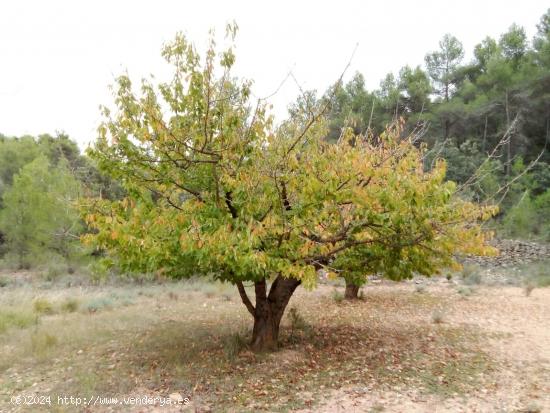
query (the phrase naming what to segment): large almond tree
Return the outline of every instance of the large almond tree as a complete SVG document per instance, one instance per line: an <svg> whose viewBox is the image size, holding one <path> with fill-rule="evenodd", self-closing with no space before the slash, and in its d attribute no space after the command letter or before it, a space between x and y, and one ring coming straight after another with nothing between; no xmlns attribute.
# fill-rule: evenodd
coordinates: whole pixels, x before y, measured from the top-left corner
<svg viewBox="0 0 550 413"><path fill-rule="evenodd" d="M251 98L251 82L238 80L230 73L235 59L231 46L218 55L212 40L203 59L182 35L163 49L163 55L173 68L173 79L155 86L150 80L143 80L137 93L128 76L119 77L114 90L115 106L104 110L105 119L99 129L99 138L89 153L104 170L121 181L129 195L121 201L90 199L85 201L86 221L93 230L85 240L106 250L110 259L123 270L156 272L175 278L203 275L234 284L254 321L251 347L257 351L277 349L280 323L287 304L298 285L310 289L316 287L318 269L323 268L340 276L347 274L360 280L369 272L380 272L394 279L408 278L415 272L430 274L452 264L455 252L488 253L480 222L490 217L495 210L461 201L453 196L455 184L444 181L445 165L440 161L431 172L423 170L423 150L416 147L412 138L402 136L399 126L391 127L379 138L357 136L345 129L336 144L325 143L326 128L323 113L330 101L307 107L275 128L264 101ZM243 283L253 283L255 299L249 297Z"/></svg>

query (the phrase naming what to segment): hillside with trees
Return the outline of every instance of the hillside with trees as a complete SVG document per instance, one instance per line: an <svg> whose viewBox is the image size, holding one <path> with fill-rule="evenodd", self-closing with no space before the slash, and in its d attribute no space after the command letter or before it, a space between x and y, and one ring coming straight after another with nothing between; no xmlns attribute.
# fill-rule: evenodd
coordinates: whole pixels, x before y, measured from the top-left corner
<svg viewBox="0 0 550 413"><path fill-rule="evenodd" d="M464 61L465 51L459 40L450 34L445 35L439 43L439 49L425 54L425 67L404 66L397 75L390 73L381 81L379 90L366 90L364 78L359 72L346 84L334 91L335 101L328 116L331 122L328 140L335 141L340 135L342 127L349 126L357 133L379 134L389 122L403 117L409 130L422 129L422 141L430 150L425 160L428 168L436 157L444 157L448 163L447 179L465 185L473 175L480 177L474 185L468 185L462 195L483 202L499 202L501 208L499 233L504 236L550 240L549 214L550 208L550 149L550 11L541 17L534 39L528 39L524 28L514 24L496 40L488 36L474 47L472 61ZM314 100L314 94L310 94L310 100Z"/></svg>
<svg viewBox="0 0 550 413"><path fill-rule="evenodd" d="M425 145L428 149L424 157L425 167L430 169L438 157L447 161L446 179L459 183L462 198L500 205L500 212L493 225L500 236L548 241L550 237L550 152L548 148L550 136L550 11L540 18L535 37L528 40L525 29L514 24L496 40L488 36L474 47L472 61L465 61L465 51L459 40L449 33L439 41L439 49L426 53L424 67L404 66L397 74L389 73L380 83L379 89L367 91L364 76L357 72L347 83L331 87L324 95L330 102L325 113L328 123L326 138L329 142L336 142L348 126L357 134L378 136L392 123L403 120L406 132L418 134L417 145ZM70 199L75 200L84 188L109 198L120 196L120 186L99 173L68 136L61 134L55 137L49 136L11 138L0 135L0 208L4 209L0 223L0 251L17 254L22 265L28 265L23 256L36 248L67 254L68 247L60 245L73 242L83 230L82 222L76 224L75 211ZM320 101L315 92L306 92L288 109L291 117ZM47 228L26 236L23 225L16 230L12 224L22 219L33 228L39 228L45 220L56 228ZM47 201L46 192L62 191L67 199L57 196ZM44 218L56 214L65 215L51 220ZM31 193L42 194L36 199L27 198ZM38 204L45 206L40 210L29 206ZM45 181L37 182L38 176L46 177ZM55 202L61 202L67 206L63 209Z"/></svg>

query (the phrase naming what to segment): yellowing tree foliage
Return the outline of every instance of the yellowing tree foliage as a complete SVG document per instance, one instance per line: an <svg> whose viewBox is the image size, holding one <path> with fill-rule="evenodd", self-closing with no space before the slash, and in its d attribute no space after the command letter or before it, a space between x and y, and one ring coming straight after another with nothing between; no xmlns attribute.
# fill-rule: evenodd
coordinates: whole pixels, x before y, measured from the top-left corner
<svg viewBox="0 0 550 413"><path fill-rule="evenodd" d="M217 56L213 39L203 59L182 35L163 49L163 55L175 70L172 82L155 85L143 79L140 94L136 93L128 76L120 76L115 88L115 110L104 109L105 120L94 148L89 153L103 169L122 181L129 195L122 201L86 200L86 221L96 232L86 236L87 241L107 250L122 270L157 271L174 278L202 274L235 284L254 319L252 347L257 350L276 349L280 320L291 296L299 285L315 288L318 269L323 268L361 284L368 273L378 272L396 280L412 277L413 272L431 274L445 266L453 265L455 253L491 253L479 223L494 214L494 209L465 202L453 196L455 184L445 181L445 163L439 162L432 171L423 170L423 150L416 147L411 137L402 137L399 125L390 128L379 137L357 136L346 130L335 145L324 141L327 130L322 114L328 103L306 108L276 128L266 112L266 102L251 99L250 82L238 80L230 74L235 59L231 47ZM242 282L255 283L255 304L248 297ZM235 27L229 27L230 39L234 39Z"/></svg>

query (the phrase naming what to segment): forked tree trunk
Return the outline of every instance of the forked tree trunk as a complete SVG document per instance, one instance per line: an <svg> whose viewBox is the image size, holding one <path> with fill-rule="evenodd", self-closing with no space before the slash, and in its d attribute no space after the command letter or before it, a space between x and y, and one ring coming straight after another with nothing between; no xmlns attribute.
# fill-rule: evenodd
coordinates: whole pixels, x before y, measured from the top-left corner
<svg viewBox="0 0 550 413"><path fill-rule="evenodd" d="M359 297L358 295L360 287L347 280L346 281L345 296L344 294L345 299L350 300L358 299Z"/></svg>
<svg viewBox="0 0 550 413"><path fill-rule="evenodd" d="M251 345L252 350L256 352L276 351L278 347L279 328L282 317L290 299L295 290L299 286L300 281L295 279L278 276L273 283L268 295L266 289L266 280L255 282L256 305L253 306L247 296L242 285L237 284L242 299L247 308L254 318L254 324Z"/></svg>

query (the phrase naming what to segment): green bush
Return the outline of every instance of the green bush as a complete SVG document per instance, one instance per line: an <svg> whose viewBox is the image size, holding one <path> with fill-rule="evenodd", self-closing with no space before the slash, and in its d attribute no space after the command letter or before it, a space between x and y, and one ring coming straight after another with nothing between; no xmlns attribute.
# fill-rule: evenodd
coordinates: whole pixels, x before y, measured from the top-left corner
<svg viewBox="0 0 550 413"><path fill-rule="evenodd" d="M21 312L9 311L5 312L0 310L0 334L5 332L8 328L12 327L23 328L27 327L36 323L37 319L34 315L27 312Z"/></svg>
<svg viewBox="0 0 550 413"><path fill-rule="evenodd" d="M50 301L44 298L38 298L34 300L33 304L33 308L36 313L41 314L53 314L54 312L54 308Z"/></svg>
<svg viewBox="0 0 550 413"><path fill-rule="evenodd" d="M537 216L535 232L539 237L541 239L545 241L550 241L550 188L542 194L536 197L533 202L535 211Z"/></svg>
<svg viewBox="0 0 550 413"><path fill-rule="evenodd" d="M502 227L506 236L514 238L533 238L544 241L550 241L550 190L547 191L533 198L528 191L524 193L515 206L512 207L506 214L502 222Z"/></svg>
<svg viewBox="0 0 550 413"><path fill-rule="evenodd" d="M526 284L532 284L533 288L538 287L546 287L550 286L550 277L549 262L548 261L542 262L535 263L525 266L522 270L526 280Z"/></svg>
<svg viewBox="0 0 550 413"><path fill-rule="evenodd" d="M344 296L341 292L336 289L335 288L332 292L332 298L336 303L340 303L344 300Z"/></svg>
<svg viewBox="0 0 550 413"><path fill-rule="evenodd" d="M53 263L49 265L48 265L47 269L44 275L45 280L53 282L59 278L67 272L66 266L59 263Z"/></svg>
<svg viewBox="0 0 550 413"><path fill-rule="evenodd" d="M66 313L69 313L77 311L80 305L80 303L77 299L69 298L61 304L61 310Z"/></svg>
<svg viewBox="0 0 550 413"><path fill-rule="evenodd" d="M473 294L474 290L471 288L464 286L460 286L457 291L461 296L466 297L467 297Z"/></svg>
<svg viewBox="0 0 550 413"><path fill-rule="evenodd" d="M525 193L518 203L508 211L503 220L502 224L505 235L506 235L512 238L529 238L533 231L533 226L536 225L537 219L535 207L528 193Z"/></svg>
<svg viewBox="0 0 550 413"><path fill-rule="evenodd" d="M109 276L110 272L110 264L102 260L96 260L89 264L88 268L90 275L90 279L91 283L95 285L99 285L105 282Z"/></svg>
<svg viewBox="0 0 550 413"><path fill-rule="evenodd" d="M469 285L479 285L482 281L482 277L480 273L480 268L475 265L465 265L461 273L462 280L464 284Z"/></svg>
<svg viewBox="0 0 550 413"><path fill-rule="evenodd" d="M2 195L3 208L0 212L0 231L4 234L7 249L17 257L21 268L41 261L42 256L52 252L68 257L79 248L78 243L73 236L81 231L82 225L78 212L72 202L80 195L80 184L74 176L66 160L53 165L46 156L41 155L25 165L13 176L13 183Z"/></svg>

